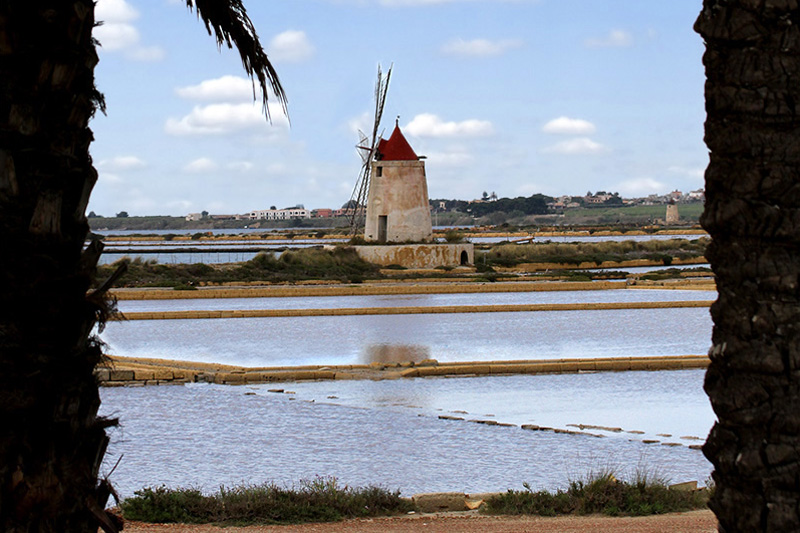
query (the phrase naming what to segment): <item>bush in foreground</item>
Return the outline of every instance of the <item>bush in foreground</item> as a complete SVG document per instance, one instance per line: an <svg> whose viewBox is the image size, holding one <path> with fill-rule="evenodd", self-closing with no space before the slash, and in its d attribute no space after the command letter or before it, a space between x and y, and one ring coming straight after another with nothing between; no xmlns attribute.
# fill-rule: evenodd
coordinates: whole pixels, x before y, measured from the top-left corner
<svg viewBox="0 0 800 533"><path fill-rule="evenodd" d="M582 515L600 513L613 516L622 515L638 516L692 510L706 507L707 498L704 492L691 492L670 490L664 480L640 474L633 482L620 481L609 471L594 476L584 481L572 481L566 491L560 490L554 493L543 491L533 491L528 484L524 484L526 491L510 491L486 501L486 510L487 514L503 514L507 515L528 514L547 516L566 514L577 514Z"/></svg>
<svg viewBox="0 0 800 533"><path fill-rule="evenodd" d="M319 478L301 483L299 488L286 488L271 484L230 488L221 487L218 493L206 496L196 489L145 488L136 492L134 497L126 499L120 504L125 519L157 523L280 524L312 522L327 522L359 517L382 516L404 513L414 509L411 503L399 497L399 493L376 487L357 488L341 487L334 478Z"/></svg>

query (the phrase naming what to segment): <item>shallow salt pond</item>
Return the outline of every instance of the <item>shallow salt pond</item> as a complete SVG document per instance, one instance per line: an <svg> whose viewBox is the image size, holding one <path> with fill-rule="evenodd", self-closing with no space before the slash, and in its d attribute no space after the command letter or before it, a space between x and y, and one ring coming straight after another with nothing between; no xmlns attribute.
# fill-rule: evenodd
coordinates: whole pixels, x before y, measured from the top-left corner
<svg viewBox="0 0 800 533"><path fill-rule="evenodd" d="M269 366L334 365L434 359L441 362L681 355L707 354L712 325L707 308L675 308L670 309L629 309L617 310L334 316L209 319L143 320L109 323L101 336L108 345L107 352L113 355L173 359L256 367Z"/></svg>
<svg viewBox="0 0 800 533"><path fill-rule="evenodd" d="M701 452L687 447L700 441L680 437L704 438L714 419L702 390L703 370L375 381L291 383L236 387L201 384L177 386L102 389L102 414L121 417L122 426L114 431L101 475L122 458L111 479L124 498L143 486L194 486L210 492L222 485L270 482L290 484L317 476L334 476L349 486L375 484L407 494L426 491L500 491L530 483L533 488L557 488L592 471L611 468L625 478L638 469L665 476L675 482L706 479L711 469ZM594 429L585 430L605 437L522 430L518 425L527 423L574 430L577 423L622 428L622 432ZM481 425L468 420L493 420L518 426ZM438 416L461 417L465 420L446 420ZM648 445L642 440L659 440Z"/></svg>

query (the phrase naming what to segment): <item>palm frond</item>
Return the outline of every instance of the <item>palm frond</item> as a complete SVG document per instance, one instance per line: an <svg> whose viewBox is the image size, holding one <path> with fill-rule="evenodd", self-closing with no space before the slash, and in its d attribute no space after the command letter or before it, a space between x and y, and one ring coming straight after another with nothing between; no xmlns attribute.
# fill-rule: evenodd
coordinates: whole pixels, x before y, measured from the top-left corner
<svg viewBox="0 0 800 533"><path fill-rule="evenodd" d="M186 0L187 8L196 10L198 16L203 22L209 34L215 37L219 48L224 44L230 49L235 46L239 53L245 70L252 79L256 78L259 82L264 110L268 120L270 116L268 102L270 89L281 105L283 112L287 115L287 99L277 74L262 46L252 23L241 0Z"/></svg>

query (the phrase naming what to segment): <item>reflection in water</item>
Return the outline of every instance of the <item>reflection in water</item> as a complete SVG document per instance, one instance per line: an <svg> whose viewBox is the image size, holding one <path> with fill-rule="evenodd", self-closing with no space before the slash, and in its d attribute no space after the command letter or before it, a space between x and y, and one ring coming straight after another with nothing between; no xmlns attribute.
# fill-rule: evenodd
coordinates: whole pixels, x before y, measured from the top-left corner
<svg viewBox="0 0 800 533"><path fill-rule="evenodd" d="M375 362L380 363L394 363L419 362L431 358L430 353L430 347L422 345L388 344L370 344L365 347L362 356L362 361L366 364Z"/></svg>

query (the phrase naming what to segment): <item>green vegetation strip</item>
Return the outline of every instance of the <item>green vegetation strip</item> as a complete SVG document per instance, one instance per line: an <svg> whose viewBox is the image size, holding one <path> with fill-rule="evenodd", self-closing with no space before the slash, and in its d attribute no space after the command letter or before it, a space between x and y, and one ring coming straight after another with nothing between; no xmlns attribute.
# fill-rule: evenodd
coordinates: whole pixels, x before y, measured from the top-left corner
<svg viewBox="0 0 800 533"><path fill-rule="evenodd" d="M640 474L632 481L620 481L610 471L590 477L586 480L572 481L567 489L553 493L545 491L534 491L525 483L526 491L510 491L486 500L486 513L501 515L535 515L552 516L568 514L586 515L600 513L612 516L627 515L639 516L691 510L705 508L710 489L687 491L670 489L664 479Z"/></svg>
<svg viewBox="0 0 800 533"><path fill-rule="evenodd" d="M132 312L124 313L123 319L132 320L193 319L250 318L322 316L380 315L421 314L489 313L500 312L582 311L632 309L699 308L711 306L712 301L671 301L669 302L620 302L598 303L495 305L388 307L305 309L218 310L207 310Z"/></svg>
<svg viewBox="0 0 800 533"><path fill-rule="evenodd" d="M125 519L156 523L215 523L223 525L282 524L337 521L345 519L403 514L413 510L413 503L399 497L399 492L392 492L379 487L353 488L339 485L334 478L318 478L311 481L301 482L299 488L287 488L270 484L229 488L221 487L218 493L207 496L193 488L169 489L164 487L143 489L135 492L135 497L124 499L120 507Z"/></svg>
<svg viewBox="0 0 800 533"><path fill-rule="evenodd" d="M418 510L429 512L431 497L436 501L438 509L447 504L449 510L467 509L467 495L460 493L428 494L415 495L413 500L401 498L398 493L378 487L354 488L339 485L334 477L321 477L311 481L303 481L298 488L286 488L271 484L227 488L222 486L215 494L205 495L195 488L144 488L121 502L121 509L125 519L154 523L218 524L224 526L267 524L291 524L396 515ZM479 506L480 513L495 515L586 515L600 513L612 516L641 516L705 508L714 486L696 490L696 483L669 486L665 479L638 473L633 481L620 480L611 472L587 475L585 480L571 481L567 489L554 492L532 490L529 484L524 483L525 491L510 490L505 493L480 495L478 500L468 499Z"/></svg>

